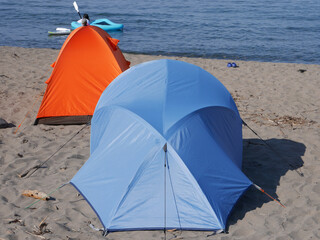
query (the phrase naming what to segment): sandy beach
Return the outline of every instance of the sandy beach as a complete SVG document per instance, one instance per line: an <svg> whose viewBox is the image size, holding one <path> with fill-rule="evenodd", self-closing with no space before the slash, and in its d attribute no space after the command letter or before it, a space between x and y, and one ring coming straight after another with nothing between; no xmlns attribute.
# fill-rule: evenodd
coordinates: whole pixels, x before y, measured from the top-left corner
<svg viewBox="0 0 320 240"><path fill-rule="evenodd" d="M245 126L243 128L243 172L254 182L272 196L280 200L284 208L254 188L250 188L238 202L229 218L228 232L215 235L211 232L191 231L168 231L166 239L204 239L227 240L236 239L257 240L271 239L280 240L320 239L320 114L319 110L320 94L320 65L306 65L302 64L236 61L238 68L228 68L227 63L234 60L215 60L211 59L124 54L131 66L151 60L166 58L184 61L197 65L209 72L222 82L233 96L242 118L255 133ZM80 194L69 184L57 190L63 183L68 183L89 157L90 141L90 127L83 125L63 126L33 125L42 98L41 93L45 87L45 82L52 72L50 65L58 57L59 50L49 49L31 49L1 46L0 51L0 118L7 122L8 128L0 128L0 239L134 239L164 239L164 233L160 231L142 231L110 233L106 238L98 231L93 230L88 224L92 223L97 229L102 227L97 216ZM38 190L52 195L50 201L40 201L34 204L36 200L22 195L23 190ZM19 176L31 168L45 162L40 169L23 177Z"/></svg>

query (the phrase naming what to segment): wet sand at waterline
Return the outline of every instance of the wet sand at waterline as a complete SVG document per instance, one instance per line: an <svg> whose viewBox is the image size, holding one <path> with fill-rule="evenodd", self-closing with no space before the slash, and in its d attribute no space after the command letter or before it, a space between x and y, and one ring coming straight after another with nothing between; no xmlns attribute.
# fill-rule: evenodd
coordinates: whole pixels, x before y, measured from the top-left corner
<svg viewBox="0 0 320 240"><path fill-rule="evenodd" d="M241 117L259 136L247 127L243 126L243 171L250 179L284 204L285 209L254 188L250 188L238 202L229 218L228 234L224 233L208 236L212 232L190 231L167 231L167 239L253 239L320 239L320 165L319 161L320 131L319 97L320 66L286 63L253 62L237 61L239 68L228 68L227 63L233 60L217 60L197 58L173 57L125 54L132 66L147 61L165 58L181 60L197 65L208 71L223 83L232 95L238 107ZM33 203L37 200L21 195L24 190L38 190L48 194L71 179L89 157L90 141L90 127L82 125L62 126L33 125L42 98L41 93L52 70L50 64L54 62L60 50L46 49L30 49L14 47L0 47L0 118L8 122L9 128L0 128L0 239L104 239L100 231L95 231L89 226L90 222L97 228L102 228L98 218L83 197L69 184L51 194L51 200ZM164 239L163 231L110 232L107 239ZM18 177L31 168L42 163L49 160L30 176L31 172L24 177ZM22 122L21 126L15 134L16 127Z"/></svg>

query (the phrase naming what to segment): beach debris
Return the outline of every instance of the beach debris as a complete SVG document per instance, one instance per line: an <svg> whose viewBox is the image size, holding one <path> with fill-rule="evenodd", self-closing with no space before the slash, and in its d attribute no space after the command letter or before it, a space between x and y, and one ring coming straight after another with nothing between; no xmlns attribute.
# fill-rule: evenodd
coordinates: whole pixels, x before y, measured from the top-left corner
<svg viewBox="0 0 320 240"><path fill-rule="evenodd" d="M183 237L181 236L177 236L182 234L181 230L175 229L167 229L169 230L165 230L173 235L173 237L169 239L171 240L178 240L183 239ZM177 232L178 231L180 232Z"/></svg>
<svg viewBox="0 0 320 240"><path fill-rule="evenodd" d="M313 120L308 119L305 117L295 117L287 115L281 116L275 113L271 114L265 115L261 113L246 113L246 119L258 124L263 125L267 124L273 126L277 126L284 127L288 125L294 128L294 127L310 125L317 124L317 122ZM317 110L312 110L315 111Z"/></svg>
<svg viewBox="0 0 320 240"><path fill-rule="evenodd" d="M207 237L213 236L224 232L227 233L229 233L223 230L216 230L218 231L213 231L213 233L206 236Z"/></svg>
<svg viewBox="0 0 320 240"><path fill-rule="evenodd" d="M16 218L14 219L8 219L8 224L16 223L20 223L21 226L25 226L24 221L20 219Z"/></svg>
<svg viewBox="0 0 320 240"><path fill-rule="evenodd" d="M37 190L26 190L21 194L28 197L32 197L36 199L38 199L45 200L46 201L50 199L50 197L46 194Z"/></svg>
<svg viewBox="0 0 320 240"><path fill-rule="evenodd" d="M31 235L42 239L47 239L43 236L34 234L30 232L27 231L25 232Z"/></svg>
<svg viewBox="0 0 320 240"><path fill-rule="evenodd" d="M19 55L18 55L15 53L14 53L11 55L15 58L20 58Z"/></svg>
<svg viewBox="0 0 320 240"><path fill-rule="evenodd" d="M234 92L236 93L230 93L234 101L237 102L241 100L243 100L243 98L239 95L237 91Z"/></svg>
<svg viewBox="0 0 320 240"><path fill-rule="evenodd" d="M23 157L23 154L19 153L16 155L21 158Z"/></svg>
<svg viewBox="0 0 320 240"><path fill-rule="evenodd" d="M24 208L26 209L31 209L31 205L32 206L38 202L42 200L55 200L55 198L51 197L51 193L52 194L57 191L61 188L68 184L69 183L65 183L63 184L52 191L48 194L45 194L40 192L43 197L42 198L38 198L33 196L32 197L39 199L28 206L26 207Z"/></svg>
<svg viewBox="0 0 320 240"><path fill-rule="evenodd" d="M3 128L10 128L15 127L15 125L11 123L9 123L5 120L1 118L0 119L0 129Z"/></svg>
<svg viewBox="0 0 320 240"><path fill-rule="evenodd" d="M298 72L303 73L307 71L308 70L303 69L299 69Z"/></svg>
<svg viewBox="0 0 320 240"><path fill-rule="evenodd" d="M0 77L6 78L10 78L9 77L3 74L1 74Z"/></svg>
<svg viewBox="0 0 320 240"><path fill-rule="evenodd" d="M59 171L60 170L61 171L65 171L67 168L65 165L64 167L60 167Z"/></svg>
<svg viewBox="0 0 320 240"><path fill-rule="evenodd" d="M97 228L90 222L92 221L88 221L88 226L94 230L97 231L105 231L105 229L103 228Z"/></svg>
<svg viewBox="0 0 320 240"><path fill-rule="evenodd" d="M33 233L37 235L41 235L45 233L51 233L51 231L45 227L49 226L47 225L49 224L44 221L48 218L46 217L40 222L39 226L35 226L35 228L33 232Z"/></svg>
<svg viewBox="0 0 320 240"><path fill-rule="evenodd" d="M33 232L32 233L28 231L25 232L31 235L42 239L47 239L43 236L46 233L52 233L51 230L47 229L48 223L45 222L45 221L47 217L46 217L40 222L39 226L34 226Z"/></svg>
<svg viewBox="0 0 320 240"><path fill-rule="evenodd" d="M50 128L41 128L41 130L46 131L44 132L50 131L55 129L52 127L48 127Z"/></svg>
<svg viewBox="0 0 320 240"><path fill-rule="evenodd" d="M285 116L277 117L270 120L272 121L278 125L285 124L293 126L296 125L300 125L313 124L317 122L313 121L308 121L307 119L298 117L294 117L286 115Z"/></svg>
<svg viewBox="0 0 320 240"><path fill-rule="evenodd" d="M31 170L40 168L42 166L39 165L35 165L37 166L32 167L23 173L22 174L18 174L18 177L21 178L22 178L28 175L28 174Z"/></svg>

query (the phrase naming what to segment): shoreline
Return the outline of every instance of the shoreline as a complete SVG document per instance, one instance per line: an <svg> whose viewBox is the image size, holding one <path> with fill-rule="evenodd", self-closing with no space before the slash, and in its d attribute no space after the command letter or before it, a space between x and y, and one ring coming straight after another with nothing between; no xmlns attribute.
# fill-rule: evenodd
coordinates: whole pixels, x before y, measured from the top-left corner
<svg viewBox="0 0 320 240"><path fill-rule="evenodd" d="M187 53L180 54L170 54L153 53L155 54L132 52L127 52L123 51L122 50L123 54L131 55L135 55L152 56L156 57L177 58L185 58L194 59L192 58L198 59L217 60L217 61L240 62L254 62L263 63L288 64L309 65L313 65L317 66L320 65L320 63L304 63L302 62L298 63L294 62L276 61L253 60L234 59L225 57L226 58L213 58L202 56L190 56L189 57ZM0 49L2 47L6 48L7 47L12 48L33 49L53 50L60 51L60 48L46 48L38 47L40 48L32 47L28 47L12 46L0 45Z"/></svg>
<svg viewBox="0 0 320 240"><path fill-rule="evenodd" d="M187 239L278 239L320 239L320 192L319 177L320 167L319 160L320 132L319 95L320 65L310 64L284 63L245 61L235 61L239 68L228 68L226 64L232 60L224 60L124 53L127 60L131 62L131 67L142 62L164 58L184 61L197 65L214 75L232 94L242 118L273 150L249 129L243 125L243 171L250 179L287 207L283 208L260 192L251 188L246 192L237 204L229 219L229 233L206 237L211 233L198 231L175 231L166 233L168 238ZM0 108L1 118L16 126L23 122L18 132L14 134L15 128L0 129L0 180L1 184L0 195L0 239L38 239L30 234L44 218L51 233L46 233L41 236L52 239L104 239L99 232L92 230L89 225L89 221L97 228L101 227L99 220L89 205L70 184L52 194L54 200L37 202L31 209L23 209L33 203L34 199L20 195L25 189L35 189L48 193L70 180L89 157L90 141L90 128L86 127L59 151L41 168L30 177L21 178L17 176L33 166L45 161L83 127L83 125L59 126L33 125L42 98L40 94L52 69L50 65L58 57L59 49L10 47L0 45ZM111 232L108 237L115 239L160 239L164 236L162 231ZM300 176L296 171L301 171L305 176Z"/></svg>

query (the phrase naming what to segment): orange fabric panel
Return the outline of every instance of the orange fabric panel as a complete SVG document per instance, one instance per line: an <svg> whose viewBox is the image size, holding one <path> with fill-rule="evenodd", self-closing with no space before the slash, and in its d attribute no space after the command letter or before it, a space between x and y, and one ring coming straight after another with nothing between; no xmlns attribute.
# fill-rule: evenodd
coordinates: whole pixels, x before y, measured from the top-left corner
<svg viewBox="0 0 320 240"><path fill-rule="evenodd" d="M57 59L52 73L50 77L47 81L47 88L45 93L38 113L37 118L59 116L68 116L93 115L95 107L104 89L121 73L130 67L117 45L114 46L115 41L103 30L97 27L91 26L85 26L77 29L72 32L67 39L61 49Z"/></svg>

